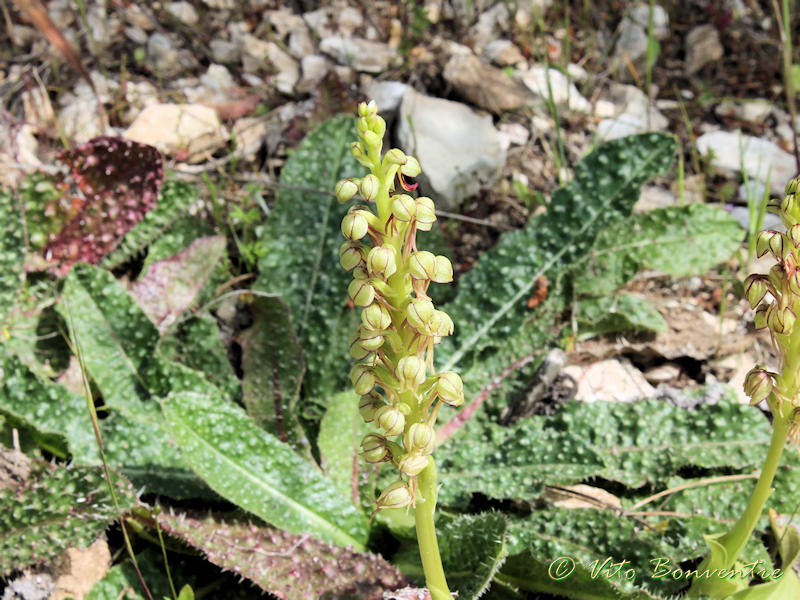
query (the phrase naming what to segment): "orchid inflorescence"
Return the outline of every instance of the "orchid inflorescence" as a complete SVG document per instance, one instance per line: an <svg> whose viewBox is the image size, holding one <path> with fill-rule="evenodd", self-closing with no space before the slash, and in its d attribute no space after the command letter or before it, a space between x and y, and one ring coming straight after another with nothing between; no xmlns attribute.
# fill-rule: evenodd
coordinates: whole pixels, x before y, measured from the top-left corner
<svg viewBox="0 0 800 600"><path fill-rule="evenodd" d="M433 359L434 345L453 332L453 322L445 312L436 309L427 293L430 282L445 283L454 280L450 259L417 248L416 233L430 230L437 218L431 198L408 195L418 186L405 181L420 174L420 165L416 159L395 148L381 155L386 123L378 114L375 102L359 104L356 126L359 140L350 145L351 154L371 172L361 178L349 178L337 182L335 192L339 202L347 202L358 195L366 203L351 207L342 222L341 229L346 239L339 251L341 265L355 276L347 291L354 305L362 308L360 325L350 338L350 355L358 361L350 370L350 379L360 399L359 410L365 422L374 424L378 431L365 436L361 444L362 456L369 463L389 462L399 470L400 479L387 487L377 500L377 509L415 506L418 500L418 475L431 464L436 441L434 426L442 402L456 407L463 403L463 386L460 376L452 371L434 374Z"/></svg>

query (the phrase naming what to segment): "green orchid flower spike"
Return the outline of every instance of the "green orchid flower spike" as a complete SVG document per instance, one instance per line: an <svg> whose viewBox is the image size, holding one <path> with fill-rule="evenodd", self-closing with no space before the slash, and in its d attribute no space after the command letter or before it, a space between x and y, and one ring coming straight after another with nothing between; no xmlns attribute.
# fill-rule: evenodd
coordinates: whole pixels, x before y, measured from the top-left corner
<svg viewBox="0 0 800 600"><path fill-rule="evenodd" d="M764 598L795 598L800 584L791 568L782 581L747 587L748 580L729 576L763 512L787 440L797 442L800 407L800 325L796 321L800 313L800 176L787 183L785 196L781 202L771 201L767 208L778 214L786 227L786 233L769 230L761 231L757 239L756 250L759 257L770 254L776 261L768 274L750 274L745 281L745 294L754 312L755 328L768 328L779 359L778 372L771 372L757 365L746 376L744 388L753 405L766 400L773 417L771 442L756 485L745 511L729 532L723 535L705 536L711 551L701 565L687 597L721 599L734 595L737 600ZM782 595L769 586L787 586Z"/></svg>
<svg viewBox="0 0 800 600"><path fill-rule="evenodd" d="M361 308L361 324L350 339L350 355L359 362L350 370L350 379L360 399L359 412L367 423L373 423L378 432L366 435L361 444L362 456L369 463L389 462L398 472L398 480L385 488L377 501L377 510L392 508L413 508L421 556L428 588L434 600L452 599L442 567L434 525L437 490L436 464L432 455L436 443L435 422L442 403L458 407L464 400L462 379L454 372L435 373L433 366L434 345L453 332L453 322L445 312L436 309L427 293L430 282L445 283L453 280L453 268L448 258L417 249L416 232L430 230L436 218L433 200L409 195L417 186L405 181L420 174L419 161L395 148L382 155L382 142L386 127L374 102L359 104L356 124L359 140L351 144L352 155L371 172L360 179L351 178L338 182L334 192L341 203L359 196L366 203L353 206L343 220L341 230L346 240L340 248L340 264L355 275L347 291L353 303Z"/></svg>

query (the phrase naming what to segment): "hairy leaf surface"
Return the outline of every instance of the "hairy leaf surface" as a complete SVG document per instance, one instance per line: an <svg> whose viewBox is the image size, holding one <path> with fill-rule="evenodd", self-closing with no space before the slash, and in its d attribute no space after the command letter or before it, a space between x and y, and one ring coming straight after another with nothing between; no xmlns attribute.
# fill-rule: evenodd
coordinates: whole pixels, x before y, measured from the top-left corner
<svg viewBox="0 0 800 600"><path fill-rule="evenodd" d="M619 331L645 331L663 332L668 329L667 323L661 314L649 303L640 297L629 294L618 294L609 296L579 300L574 307L574 317L578 323L580 336L590 336Z"/></svg>
<svg viewBox="0 0 800 600"><path fill-rule="evenodd" d="M216 397L187 391L173 395L162 404L173 435L187 463L219 494L277 527L299 534L308 533L324 541L363 550L367 534L367 521L345 496L339 494L330 481L278 439L262 430L237 406L221 402Z"/></svg>
<svg viewBox="0 0 800 600"><path fill-rule="evenodd" d="M25 230L21 210L16 201L13 194L0 190L0 330L2 328L24 279L23 265L25 253Z"/></svg>

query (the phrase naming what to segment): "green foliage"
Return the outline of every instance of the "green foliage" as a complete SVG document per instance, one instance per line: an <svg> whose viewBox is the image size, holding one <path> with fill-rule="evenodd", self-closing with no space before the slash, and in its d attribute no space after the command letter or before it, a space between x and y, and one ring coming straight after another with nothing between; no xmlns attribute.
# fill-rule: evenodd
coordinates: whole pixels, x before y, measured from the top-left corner
<svg viewBox="0 0 800 600"><path fill-rule="evenodd" d="M239 339L242 350L243 400L248 413L260 427L282 440L288 442L294 447L306 444L297 416L297 404L305 369L304 354L294 333L288 309L280 299L255 296L250 305L254 320L253 325L242 334Z"/></svg>
<svg viewBox="0 0 800 600"><path fill-rule="evenodd" d="M106 482L100 469L91 467L55 467L42 463L36 463L23 483L0 490L0 505L4 506L0 514L0 574L7 576L11 571L51 559L70 546L86 547L92 543L117 516ZM114 485L120 508L124 512L136 506L136 495L129 482L115 475Z"/></svg>
<svg viewBox="0 0 800 600"><path fill-rule="evenodd" d="M145 249L165 233L178 218L197 200L198 194L197 189L188 183L173 180L164 182L156 207L149 211L140 222L127 232L115 249L101 260L101 265L106 268L115 268Z"/></svg>
<svg viewBox="0 0 800 600"><path fill-rule="evenodd" d="M142 589L139 578L132 564L126 557L126 561L111 568L101 581L96 584L86 597L86 600L146 600L147 597ZM136 557L137 564L148 587L155 598L172 597L168 579L164 571L163 559L158 551L152 547L139 553Z"/></svg>
<svg viewBox="0 0 800 600"><path fill-rule="evenodd" d="M314 598L346 598L354 600L378 600L385 589L401 586L403 579L398 571L379 556L372 554L364 554L319 541L307 535L298 535L252 523L213 515L170 515L163 513L158 516L160 526L167 532L203 552L210 562L250 580L263 590L286 600L304 600Z"/></svg>
<svg viewBox="0 0 800 600"><path fill-rule="evenodd" d="M465 361L483 349L500 347L515 334L529 317L526 302L539 275L554 280L586 254L600 232L629 215L644 182L668 169L674 155L675 145L673 138L658 134L645 134L612 141L596 149L576 166L574 179L564 187L554 192L546 213L530 222L525 229L504 234L496 246L482 255L475 268L460 279L457 298L445 307L457 326L453 344L442 342L439 359L446 361L446 368L470 363Z"/></svg>
<svg viewBox="0 0 800 600"><path fill-rule="evenodd" d="M482 597L488 590L496 574L500 570L508 555L507 544L507 521L505 516L498 512L488 512L472 515L462 515L456 518L442 518L437 524L437 534L443 564L451 590L458 593L458 599L472 600ZM409 548L394 558L394 562L405 572L411 576L421 580L423 573L418 550Z"/></svg>
<svg viewBox="0 0 800 600"><path fill-rule="evenodd" d="M480 427L475 425L462 431L437 450L437 461L442 472L440 502L445 504L462 499L465 494L480 492L494 498L532 499L540 494L545 484L569 484L590 476L602 469L603 459L571 431L558 431L548 427L545 419L526 419L511 427L503 427L490 423Z"/></svg>
<svg viewBox="0 0 800 600"><path fill-rule="evenodd" d="M321 540L362 550L368 533L366 520L349 501L335 490L330 480L322 476L313 466L293 452L276 438L262 430L238 407L220 401L217 397L188 391L175 394L164 402L163 407L172 435L189 465L219 494L270 523L291 532L312 534Z"/></svg>
<svg viewBox="0 0 800 600"><path fill-rule="evenodd" d="M635 487L651 482L664 481L681 467L689 465L706 468L729 467L743 468L755 466L763 457L753 453L753 448L763 448L769 442L769 425L759 412L746 405L723 401L715 405L705 404L694 410L684 410L659 400L646 400L633 403L617 403L597 402L589 404L570 403L548 423L548 427L567 432L591 446L603 459L606 465L597 475Z"/></svg>
<svg viewBox="0 0 800 600"><path fill-rule="evenodd" d="M656 269L674 276L684 276L704 272L730 257L742 241L743 231L737 221L725 211L715 206L700 204L691 204L680 207L669 207L630 217L599 234L592 248L575 266L575 286L580 294L602 296L613 292L644 268Z"/></svg>
<svg viewBox="0 0 800 600"><path fill-rule="evenodd" d="M338 117L325 122L307 136L284 165L273 212L261 233L268 254L259 262L260 277L254 285L255 289L279 294L290 309L295 330L306 354L307 376L304 386L307 398L322 398L345 387L350 361L347 340L356 323L353 312L346 307L346 293L350 277L338 264L338 249L342 242L340 224L349 207L340 204L329 191L339 179L361 174L363 170L349 153L349 143L355 136L352 118ZM309 193L309 189L323 190L327 193Z"/></svg>
<svg viewBox="0 0 800 600"><path fill-rule="evenodd" d="M20 209L14 196L8 192L0 191L0 329L2 329L4 322L21 286L24 279L23 265L25 253L24 229Z"/></svg>
<svg viewBox="0 0 800 600"><path fill-rule="evenodd" d="M317 441L323 470L343 496L350 496L353 492L353 482L358 473L358 456L360 449L359 445L364 436L370 431L359 414L358 408L359 398L354 392L346 391L332 397L320 425L320 431Z"/></svg>
<svg viewBox="0 0 800 600"><path fill-rule="evenodd" d="M668 328L667 323L658 311L644 299L630 294L618 294L596 298L590 298L578 301L574 308L574 317L578 323L580 334L587 337L611 332L643 330L658 332L665 332Z"/></svg>

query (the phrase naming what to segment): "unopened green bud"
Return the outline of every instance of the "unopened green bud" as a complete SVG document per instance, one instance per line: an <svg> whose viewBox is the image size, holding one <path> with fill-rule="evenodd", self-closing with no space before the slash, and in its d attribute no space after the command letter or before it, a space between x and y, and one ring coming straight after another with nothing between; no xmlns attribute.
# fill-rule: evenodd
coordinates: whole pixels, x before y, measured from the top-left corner
<svg viewBox="0 0 800 600"><path fill-rule="evenodd" d="M785 190L785 194L795 194L798 188L798 182L800 182L800 175L788 181Z"/></svg>
<svg viewBox="0 0 800 600"><path fill-rule="evenodd" d="M418 331L423 332L427 327L427 322L434 313L435 309L432 302L427 299L414 299L409 305L406 311L406 318L411 326Z"/></svg>
<svg viewBox="0 0 800 600"><path fill-rule="evenodd" d="M402 150L395 148L388 150L384 158L384 159L388 164L401 165L405 164L407 160L407 156Z"/></svg>
<svg viewBox="0 0 800 600"><path fill-rule="evenodd" d="M402 473L409 476L416 476L427 467L430 461L429 457L414 453L409 453L402 458L397 464L398 470Z"/></svg>
<svg viewBox="0 0 800 600"><path fill-rule="evenodd" d="M434 275L430 278L437 283L448 283L453 281L453 269L452 264L448 258L442 255L438 255L435 259L435 270Z"/></svg>
<svg viewBox="0 0 800 600"><path fill-rule="evenodd" d="M396 220L400 222L409 222L415 218L416 212L416 201L410 196L405 194L393 196L392 212Z"/></svg>
<svg viewBox="0 0 800 600"><path fill-rule="evenodd" d="M356 120L356 129L358 134L360 135L369 130L369 125L368 121L366 117L362 117L357 119Z"/></svg>
<svg viewBox="0 0 800 600"><path fill-rule="evenodd" d="M463 382L461 378L457 373L448 371L439 374L436 384L436 392L440 399L447 404L456 407L462 405L464 400Z"/></svg>
<svg viewBox="0 0 800 600"><path fill-rule="evenodd" d="M444 337L452 335L454 327L453 321L448 314L443 311L435 310L426 323L428 333L437 337Z"/></svg>
<svg viewBox="0 0 800 600"><path fill-rule="evenodd" d="M408 260L408 266L411 276L415 279L424 280L431 279L436 273L436 257L431 252L425 251L416 251L411 254Z"/></svg>
<svg viewBox="0 0 800 600"><path fill-rule="evenodd" d="M796 296L800 296L800 270L794 270L788 279L788 288L791 293Z"/></svg>
<svg viewBox="0 0 800 600"><path fill-rule="evenodd" d="M366 261L366 252L364 246L358 242L350 241L346 241L340 246L339 253L340 263L343 268L348 271L352 270L357 266Z"/></svg>
<svg viewBox="0 0 800 600"><path fill-rule="evenodd" d="M389 457L389 451L386 438L377 434L372 433L366 435L361 442L361 455L367 463L375 464L385 462Z"/></svg>
<svg viewBox="0 0 800 600"><path fill-rule="evenodd" d="M437 219L435 212L435 208L431 199L427 197L418 197L416 205L416 215L415 219L417 224L417 229L421 231L430 231L433 224Z"/></svg>
<svg viewBox="0 0 800 600"><path fill-rule="evenodd" d="M350 151L352 156L363 166L368 168L372 168L372 162L364 151L360 142L353 142L350 146Z"/></svg>
<svg viewBox="0 0 800 600"><path fill-rule="evenodd" d="M368 233L369 227L369 221L363 213L362 211L355 211L347 214L343 219L341 225L341 229L344 236L346 238L353 241L361 239Z"/></svg>
<svg viewBox="0 0 800 600"><path fill-rule="evenodd" d="M392 322L390 312L379 302L374 302L362 311L361 316L362 324L366 329L374 331L382 331L388 329Z"/></svg>
<svg viewBox="0 0 800 600"><path fill-rule="evenodd" d="M377 177L371 173L361 179L360 188L360 192L365 201L369 202L375 199L379 191L380 183Z"/></svg>
<svg viewBox="0 0 800 600"><path fill-rule="evenodd" d="M378 115L376 115L372 124L371 129L375 134L381 138L384 136L386 129L386 123L384 119Z"/></svg>
<svg viewBox="0 0 800 600"><path fill-rule="evenodd" d="M358 330L351 334L349 341L349 352L351 357L357 360L363 360L372 352L362 346L359 332Z"/></svg>
<svg viewBox="0 0 800 600"><path fill-rule="evenodd" d="M758 305L754 313L754 328L757 330L763 329L767 327L767 319L768 305L763 303Z"/></svg>
<svg viewBox="0 0 800 600"><path fill-rule="evenodd" d="M353 275L354 279L361 280L365 280L370 278L370 275L366 268L366 263L360 264L353 269Z"/></svg>
<svg viewBox="0 0 800 600"><path fill-rule="evenodd" d="M359 103L357 110L360 117L366 117L377 113L377 105L374 99L369 101L369 103L363 102Z"/></svg>
<svg viewBox="0 0 800 600"><path fill-rule="evenodd" d="M366 307L372 304L375 297L375 290L368 280L355 279L348 285L348 295L356 306Z"/></svg>
<svg viewBox="0 0 800 600"><path fill-rule="evenodd" d="M380 427L385 431L387 436L392 436L401 434L404 430L405 424L405 417L401 411L394 407L386 405L377 409L375 413L375 420Z"/></svg>
<svg viewBox="0 0 800 600"><path fill-rule="evenodd" d="M342 203L346 202L352 199L358 191L358 187L357 180L351 179L343 179L338 182L335 187L335 194L339 202Z"/></svg>
<svg viewBox="0 0 800 600"><path fill-rule="evenodd" d="M747 373L744 383L744 388L745 394L751 398L751 405L757 404L768 397L773 392L774 383L773 374L758 366L757 366Z"/></svg>
<svg viewBox="0 0 800 600"><path fill-rule="evenodd" d="M369 423L373 421L378 408L383 405L382 399L378 393L373 390L368 394L361 396L359 403L359 413L365 423Z"/></svg>
<svg viewBox="0 0 800 600"><path fill-rule="evenodd" d="M402 174L409 177L415 177L419 175L421 171L420 165L416 158L412 156L407 156L406 161L399 169Z"/></svg>
<svg viewBox="0 0 800 600"><path fill-rule="evenodd" d="M396 376L407 389L415 389L425 381L426 377L426 367L424 361L415 355L402 357L398 362L396 370Z"/></svg>
<svg viewBox="0 0 800 600"><path fill-rule="evenodd" d="M781 307L775 303L769 306L767 313L767 325L773 333L780 335L786 335L790 334L793 328L796 318L794 313L789 306Z"/></svg>
<svg viewBox="0 0 800 600"><path fill-rule="evenodd" d="M758 258L762 257L771 251L772 247L777 243L772 241L776 238L780 238L781 234L779 232L771 230L766 230L759 232L756 241L756 253Z"/></svg>
<svg viewBox="0 0 800 600"><path fill-rule="evenodd" d="M788 237L792 243L796 248L800 248L800 224L796 224L789 228L787 233Z"/></svg>
<svg viewBox="0 0 800 600"><path fill-rule="evenodd" d="M766 294L768 290L767 278L765 276L757 274L751 274L746 278L744 283L745 291L745 295L751 307L754 308L759 304Z"/></svg>
<svg viewBox="0 0 800 600"><path fill-rule="evenodd" d="M379 150L382 144L382 137L372 131L368 130L360 134L360 136L364 143L368 148Z"/></svg>
<svg viewBox="0 0 800 600"><path fill-rule="evenodd" d="M414 423L409 427L404 436L404 445L409 452L413 452L424 455L430 454L435 450L436 438L435 430L431 426L424 423Z"/></svg>
<svg viewBox="0 0 800 600"><path fill-rule="evenodd" d="M412 505L414 501L412 494L407 484L402 481L398 481L387 486L379 497L376 502L379 510L384 509L395 509L408 507Z"/></svg>
<svg viewBox="0 0 800 600"><path fill-rule="evenodd" d="M387 245L373 247L369 253L367 259L367 268L373 277L382 274L387 278L394 274L397 270L396 261L395 257L396 253L395 249L391 246Z"/></svg>
<svg viewBox="0 0 800 600"><path fill-rule="evenodd" d="M381 348L385 340L385 339L381 332L367 330L361 327L357 330L359 335L359 345L370 352L374 352Z"/></svg>
<svg viewBox="0 0 800 600"><path fill-rule="evenodd" d="M356 364L351 369L349 375L351 381L357 394L362 395L366 394L372 390L375 384L375 378L371 368L363 364Z"/></svg>

